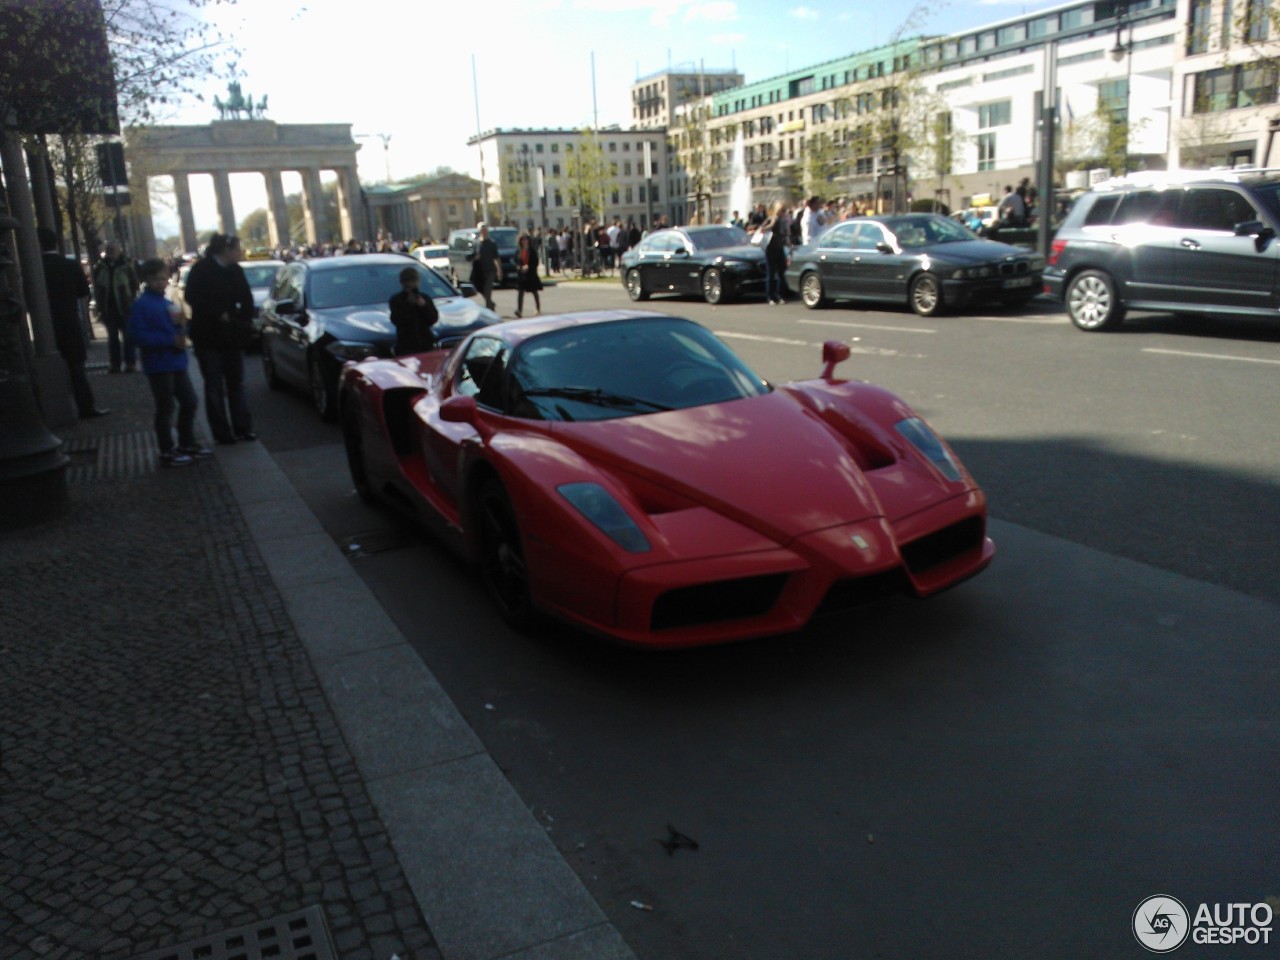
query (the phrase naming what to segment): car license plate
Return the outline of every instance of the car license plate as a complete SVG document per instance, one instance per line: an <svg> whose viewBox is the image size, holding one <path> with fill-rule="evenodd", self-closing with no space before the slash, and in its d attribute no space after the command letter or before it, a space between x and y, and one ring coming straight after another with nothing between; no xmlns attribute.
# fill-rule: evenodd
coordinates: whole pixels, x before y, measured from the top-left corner
<svg viewBox="0 0 1280 960"><path fill-rule="evenodd" d="M1006 289L1013 288L1028 287L1032 285L1033 278L1030 276L1011 278L1004 281L1003 286Z"/></svg>

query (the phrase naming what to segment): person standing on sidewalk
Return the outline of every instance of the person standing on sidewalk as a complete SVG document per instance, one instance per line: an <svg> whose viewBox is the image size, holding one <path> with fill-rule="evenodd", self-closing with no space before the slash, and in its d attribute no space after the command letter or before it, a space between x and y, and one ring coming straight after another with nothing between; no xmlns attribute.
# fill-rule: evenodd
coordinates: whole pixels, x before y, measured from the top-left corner
<svg viewBox="0 0 1280 960"><path fill-rule="evenodd" d="M538 273L539 257L538 259L537 245L528 233L520 234L516 255L517 279L517 306L515 314L516 319L522 317L524 297L526 292L531 293L534 301L537 314L541 314L539 291L544 287Z"/></svg>
<svg viewBox="0 0 1280 960"><path fill-rule="evenodd" d="M164 296L169 274L167 265L163 259L153 258L143 263L142 270L144 289L133 305L128 324L129 334L140 349L143 366L155 403L154 425L161 466L180 467L210 456L210 451L195 441L194 422L198 403L188 372L187 339L182 309ZM178 407L178 443L174 444L172 425L175 399Z"/></svg>
<svg viewBox="0 0 1280 960"><path fill-rule="evenodd" d="M215 234L208 244L205 255L191 269L184 292L191 314L190 336L204 382L206 418L216 441L220 444L256 440L244 389L244 349L252 337L253 298L251 289L239 261L241 250L240 240L233 235Z"/></svg>
<svg viewBox="0 0 1280 960"><path fill-rule="evenodd" d="M766 280L765 289L767 301L770 305L781 304L785 301L784 290L784 276L787 260L787 243L790 236L791 222L785 201L780 201L775 204L772 216L768 218L757 228L759 233L767 234L768 238L764 243L766 270Z"/></svg>
<svg viewBox="0 0 1280 960"><path fill-rule="evenodd" d="M423 295L420 291L420 275L416 267L411 266L403 268L399 275L401 290L389 299L390 319L396 331L394 356L403 356L426 352L436 349L436 339L432 328L439 318L438 311L432 298Z"/></svg>
<svg viewBox="0 0 1280 960"><path fill-rule="evenodd" d="M100 318L108 331L109 371L113 374L136 371L136 350L127 335L127 321L140 284L137 275L118 240L107 243L105 254L93 272L95 298Z"/></svg>
<svg viewBox="0 0 1280 960"><path fill-rule="evenodd" d="M493 287L502 280L502 273L500 256L496 243L490 238L488 224L481 221L478 225L478 243L472 266L471 282L483 296L487 309L495 310L495 303L492 296Z"/></svg>
<svg viewBox="0 0 1280 960"><path fill-rule="evenodd" d="M42 252L42 262L56 345L67 367L78 415L82 420L99 417L111 412L105 409L98 409L85 370L87 351L79 310L80 301L89 296L90 288L83 271L79 265L70 261L59 252L57 235L50 229L41 226L37 232Z"/></svg>

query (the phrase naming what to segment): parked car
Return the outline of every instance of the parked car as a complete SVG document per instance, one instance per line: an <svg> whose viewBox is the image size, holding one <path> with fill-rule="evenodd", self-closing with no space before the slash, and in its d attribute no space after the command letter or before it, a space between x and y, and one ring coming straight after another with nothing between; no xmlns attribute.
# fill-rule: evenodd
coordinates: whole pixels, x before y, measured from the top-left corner
<svg viewBox="0 0 1280 960"><path fill-rule="evenodd" d="M439 274L402 254L370 254L359 256L308 259L287 264L276 279L261 312L262 365L267 382L273 389L287 383L309 390L319 414L328 420L336 416L338 375L345 361L391 356L396 338L387 301L400 289L399 272L409 265L420 271L420 292L434 299L440 319L433 329L441 349L453 346L469 332L500 321L499 315L464 298L476 293L470 285L456 290Z"/></svg>
<svg viewBox="0 0 1280 960"><path fill-rule="evenodd" d="M254 301L254 310L253 325L256 332L260 333L261 324L260 313L262 305L266 299L279 272L285 265L284 261L265 259L251 259L240 263L252 292Z"/></svg>
<svg viewBox="0 0 1280 960"><path fill-rule="evenodd" d="M764 292L765 262L763 249L750 243L746 232L733 225L706 225L659 230L646 237L635 247L624 252L621 258L622 281L632 301L646 301L654 292L701 295L708 303L717 304L731 300L745 293Z"/></svg>
<svg viewBox="0 0 1280 960"><path fill-rule="evenodd" d="M409 360L370 360L346 367L342 379L342 428L352 478L360 494L408 511L478 565L499 614L520 627L541 610L606 638L648 647L681 647L797 631L815 615L842 610L894 593L926 597L980 572L993 557L983 494L946 444L899 398L866 382L835 379L834 368L851 350L836 340L824 345L822 377L776 387L758 376L708 330L688 320L644 311L603 311L509 322L472 333L451 355L437 352Z"/></svg>
<svg viewBox="0 0 1280 960"><path fill-rule="evenodd" d="M463 228L451 231L448 242L448 253L449 267L454 284L469 280L476 250L480 241L478 228ZM502 270L502 284L515 284L517 275L516 262L518 231L510 227L490 227L489 232L498 249Z"/></svg>
<svg viewBox="0 0 1280 960"><path fill-rule="evenodd" d="M440 272L447 278L452 279L450 273L449 248L448 244L429 244L416 247L409 254L425 265Z"/></svg>
<svg viewBox="0 0 1280 960"><path fill-rule="evenodd" d="M1259 172L1199 172L1176 177L1135 176L1103 182L1077 200L1053 239L1044 278L1044 290L1065 305L1072 322L1083 331L1116 329L1130 308L1192 314L1276 316L1280 305L1280 243L1280 176Z"/></svg>
<svg viewBox="0 0 1280 960"><path fill-rule="evenodd" d="M982 238L948 217L930 214L855 217L829 227L816 243L794 250L785 277L791 289L798 290L806 307L819 308L832 300L843 299L906 303L924 317L982 300L994 300L1011 305L1025 304L1040 293L1044 258L1023 249Z"/></svg>

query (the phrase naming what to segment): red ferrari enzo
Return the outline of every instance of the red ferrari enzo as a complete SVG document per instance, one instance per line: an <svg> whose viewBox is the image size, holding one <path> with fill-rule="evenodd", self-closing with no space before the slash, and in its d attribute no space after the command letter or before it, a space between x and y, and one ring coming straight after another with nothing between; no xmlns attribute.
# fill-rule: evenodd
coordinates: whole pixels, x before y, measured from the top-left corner
<svg viewBox="0 0 1280 960"><path fill-rule="evenodd" d="M341 416L351 475L360 494L399 506L426 523L478 565L502 616L520 626L542 611L603 636L647 647L684 647L799 630L815 614L837 611L898 591L925 597L973 576L992 560L984 496L948 446L901 399L868 383L835 379L834 368L850 351L836 340L824 345L826 368L819 379L774 386L753 373L729 348L697 323L657 313L618 310L507 322L474 332L452 351L347 364L341 381Z"/></svg>

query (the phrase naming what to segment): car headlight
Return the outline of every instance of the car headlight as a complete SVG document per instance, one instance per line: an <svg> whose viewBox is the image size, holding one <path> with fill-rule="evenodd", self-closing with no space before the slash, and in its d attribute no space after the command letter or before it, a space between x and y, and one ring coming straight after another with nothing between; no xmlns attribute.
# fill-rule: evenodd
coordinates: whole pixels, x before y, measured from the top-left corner
<svg viewBox="0 0 1280 960"><path fill-rule="evenodd" d="M327 345L327 350L340 361L360 361L372 356L381 356L384 352L377 343L365 342L355 342L334 340Z"/></svg>
<svg viewBox="0 0 1280 960"><path fill-rule="evenodd" d="M896 431L907 440L949 480L959 481L961 477L959 466L950 452L929 426L919 417L903 419L895 425Z"/></svg>
<svg viewBox="0 0 1280 960"><path fill-rule="evenodd" d="M631 517L610 493L596 482L576 482L557 486L558 492L585 517L619 546L631 553L642 553L651 550L649 542Z"/></svg>
<svg viewBox="0 0 1280 960"><path fill-rule="evenodd" d="M742 261L724 260L720 265L723 270L730 272L746 272L752 270L752 264Z"/></svg>

